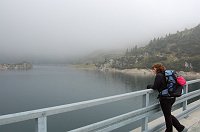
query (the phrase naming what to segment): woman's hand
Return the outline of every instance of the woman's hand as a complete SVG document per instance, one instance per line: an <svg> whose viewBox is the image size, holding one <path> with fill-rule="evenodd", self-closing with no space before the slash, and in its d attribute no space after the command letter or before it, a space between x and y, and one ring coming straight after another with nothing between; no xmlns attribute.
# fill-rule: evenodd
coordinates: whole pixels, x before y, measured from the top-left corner
<svg viewBox="0 0 200 132"><path fill-rule="evenodd" d="M153 87L153 85L149 84L148 86L147 84L147 89L152 89Z"/></svg>

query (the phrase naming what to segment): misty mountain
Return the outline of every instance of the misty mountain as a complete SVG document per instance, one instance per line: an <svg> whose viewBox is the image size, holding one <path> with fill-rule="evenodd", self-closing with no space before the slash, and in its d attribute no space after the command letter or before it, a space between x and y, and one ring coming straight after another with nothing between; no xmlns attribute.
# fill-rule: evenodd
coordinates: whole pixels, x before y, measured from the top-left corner
<svg viewBox="0 0 200 132"><path fill-rule="evenodd" d="M100 63L104 63L107 58L109 59L110 58L118 58L124 56L125 50L98 50L94 51L90 53L89 54L82 57L78 58L75 60L74 61L75 64L79 63L80 64L84 64L88 63L93 64Z"/></svg>
<svg viewBox="0 0 200 132"><path fill-rule="evenodd" d="M200 71L200 39L200 25L190 29L186 29L183 31L177 31L177 33L173 34L168 34L164 37L156 38L152 39L146 46L138 48L137 46L134 47L130 49L127 49L126 52L123 57L117 58L114 59L114 62L111 67L120 69L135 68L151 68L152 64L157 63L163 63L169 69L181 70L186 71Z"/></svg>
<svg viewBox="0 0 200 132"><path fill-rule="evenodd" d="M183 31L179 32L178 30L176 34L174 34L170 35L170 34L163 38L164 37L159 38L155 38L149 42L149 44L145 47L145 51L146 51L152 54L159 53L171 54L174 53L177 57L177 54L182 54L178 57L181 57L181 55L185 57L188 56L192 56L199 55L200 51L200 25L197 26L191 29L186 29Z"/></svg>

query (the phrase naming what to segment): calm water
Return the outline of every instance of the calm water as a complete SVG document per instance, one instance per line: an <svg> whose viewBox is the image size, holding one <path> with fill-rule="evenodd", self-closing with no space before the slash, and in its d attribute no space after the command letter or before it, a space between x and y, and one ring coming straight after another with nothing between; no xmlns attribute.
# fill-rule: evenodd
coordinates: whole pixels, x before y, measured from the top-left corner
<svg viewBox="0 0 200 132"><path fill-rule="evenodd" d="M68 67L48 66L34 66L33 70L23 71L0 71L0 113L1 115L48 107L53 106L60 105L82 101L92 99L136 91L140 90L145 89L147 84L152 83L153 80L152 77L146 76L131 76L120 74L116 74L106 73L94 71L86 71L74 69ZM131 99L117 102L86 109L48 117L48 132L63 132L92 123L96 122L116 116L133 110L142 107L142 98L139 97ZM24 122L16 123L9 125L0 126L0 132L34 132L35 125L34 120ZM114 131L128 131L132 129L136 124L132 124L123 128ZM156 102L155 97L153 94L151 102Z"/></svg>

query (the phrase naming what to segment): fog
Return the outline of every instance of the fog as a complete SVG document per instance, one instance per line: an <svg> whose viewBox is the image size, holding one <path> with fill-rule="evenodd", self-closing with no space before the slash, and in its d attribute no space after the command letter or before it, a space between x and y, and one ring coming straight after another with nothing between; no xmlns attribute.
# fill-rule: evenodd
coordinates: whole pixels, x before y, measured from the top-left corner
<svg viewBox="0 0 200 132"><path fill-rule="evenodd" d="M165 34L172 33L196 26L200 23L200 1L198 0L0 0L0 63L22 60L28 60L33 61L46 59L53 60L62 60L64 61L71 58L85 55L97 50L125 49L136 45L140 46L146 44L155 37L165 36Z"/></svg>

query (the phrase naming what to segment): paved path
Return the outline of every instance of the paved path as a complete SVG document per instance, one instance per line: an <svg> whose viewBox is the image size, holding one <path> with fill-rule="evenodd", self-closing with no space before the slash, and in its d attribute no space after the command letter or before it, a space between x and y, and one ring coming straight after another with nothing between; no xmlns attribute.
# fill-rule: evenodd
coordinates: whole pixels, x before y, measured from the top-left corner
<svg viewBox="0 0 200 132"><path fill-rule="evenodd" d="M200 132L200 108L196 110L189 114L186 118L183 118L179 121L185 126L186 126L187 129L188 127L188 132ZM178 110L174 112L175 116L177 112L178 112L180 111ZM200 100L199 100L195 103L193 104L195 104L200 102ZM174 127L174 132L177 132L175 128Z"/></svg>
<svg viewBox="0 0 200 132"><path fill-rule="evenodd" d="M187 117L180 120L181 123L188 128L188 132L200 132L200 109L197 110L192 113ZM174 132L177 132L175 129L174 127Z"/></svg>
<svg viewBox="0 0 200 132"><path fill-rule="evenodd" d="M187 132L200 132L200 121L196 123L189 129L189 131Z"/></svg>
<svg viewBox="0 0 200 132"><path fill-rule="evenodd" d="M181 123L182 124L188 128L188 132L200 132L200 108L196 110L191 113L186 117L179 120ZM157 125L163 122L164 122L164 118L163 116L149 123L149 127L152 128ZM176 110L172 112L174 116L175 115L176 115L182 111L182 107L181 109ZM141 132L141 128L138 128L131 131L132 132ZM175 128L174 127L173 132L177 132ZM197 103L199 103L200 101L200 100L196 102ZM163 131L165 130L161 131L161 132L165 132Z"/></svg>

